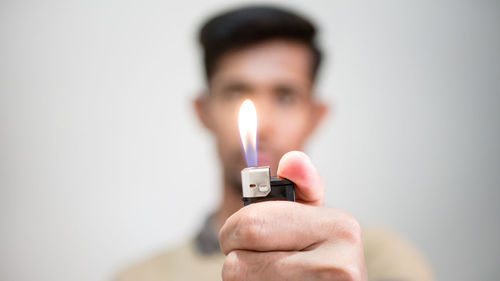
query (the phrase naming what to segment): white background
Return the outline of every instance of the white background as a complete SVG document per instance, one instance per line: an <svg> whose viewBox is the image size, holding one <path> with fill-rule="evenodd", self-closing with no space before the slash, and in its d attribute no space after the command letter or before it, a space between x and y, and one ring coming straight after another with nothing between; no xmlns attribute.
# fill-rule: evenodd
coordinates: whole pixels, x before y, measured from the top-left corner
<svg viewBox="0 0 500 281"><path fill-rule="evenodd" d="M210 135L198 126L189 102L204 85L195 35L199 24L208 16L233 3L226 1L94 1L0 1L0 279L8 281L41 280L107 280L126 264L172 246L194 234L207 213L216 206L220 190L219 171ZM327 183L327 203L351 212L365 225L385 225L397 230L419 246L431 263L439 280L496 280L500 274L499 207L500 189L500 4L493 1L293 1L290 5L314 18L321 29L321 43L328 56L317 91L334 107L334 111L307 148Z"/></svg>

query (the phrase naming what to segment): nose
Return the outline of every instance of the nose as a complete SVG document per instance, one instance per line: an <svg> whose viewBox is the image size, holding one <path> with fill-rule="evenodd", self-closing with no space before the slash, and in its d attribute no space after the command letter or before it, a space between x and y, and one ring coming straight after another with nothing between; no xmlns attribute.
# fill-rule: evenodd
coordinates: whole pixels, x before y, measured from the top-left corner
<svg viewBox="0 0 500 281"><path fill-rule="evenodd" d="M272 132L274 123L273 120L273 109L270 101L266 99L260 99L256 102L257 120L258 118L257 129L257 136L259 144L264 144L270 136Z"/></svg>

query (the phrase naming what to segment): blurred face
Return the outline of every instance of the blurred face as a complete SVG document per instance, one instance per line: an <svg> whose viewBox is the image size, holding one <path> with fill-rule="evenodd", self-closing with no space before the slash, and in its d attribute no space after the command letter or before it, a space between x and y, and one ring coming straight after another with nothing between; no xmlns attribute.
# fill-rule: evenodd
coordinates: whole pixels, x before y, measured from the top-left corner
<svg viewBox="0 0 500 281"><path fill-rule="evenodd" d="M312 56L309 49L304 44L292 41L282 40L272 40L227 53L219 61L209 83L209 93L198 98L195 103L198 114L202 122L213 134L216 139L218 153L223 166L226 181L240 190L241 186L240 170L246 166L238 129L238 113L240 106L245 99L251 99L256 106L258 121L257 138L258 150L258 164L271 166L271 172L275 176L280 158L285 153L292 150L301 150L306 140L323 117L327 107L315 99L312 93L313 83L311 75L311 65Z"/></svg>

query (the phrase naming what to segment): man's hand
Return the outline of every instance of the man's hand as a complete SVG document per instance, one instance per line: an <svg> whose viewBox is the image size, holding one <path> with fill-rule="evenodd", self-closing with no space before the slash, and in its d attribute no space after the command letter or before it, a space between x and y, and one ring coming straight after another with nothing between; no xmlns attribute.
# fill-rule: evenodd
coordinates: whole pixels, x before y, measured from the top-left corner
<svg viewBox="0 0 500 281"><path fill-rule="evenodd" d="M277 201L256 203L245 207L236 212L226 221L219 234L221 248L226 257L222 271L223 281L242 280L257 281L292 280L367 280L360 226L354 217L338 209L323 206L324 194L324 187L319 175L309 159L304 153L295 151L285 154L281 159L278 170L278 176L289 179L296 184L295 191L297 202Z"/></svg>

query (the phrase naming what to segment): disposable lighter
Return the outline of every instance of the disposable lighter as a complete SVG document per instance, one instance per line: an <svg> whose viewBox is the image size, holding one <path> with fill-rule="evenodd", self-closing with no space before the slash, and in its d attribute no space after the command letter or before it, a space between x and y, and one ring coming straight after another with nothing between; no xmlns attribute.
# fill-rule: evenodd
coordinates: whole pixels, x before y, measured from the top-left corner
<svg viewBox="0 0 500 281"><path fill-rule="evenodd" d="M244 203L244 206L258 202L272 200L278 200L295 201L294 187L294 183L287 179L275 177L271 177L270 172L270 166L262 166L260 167L251 167L245 168L241 171L242 185L242 199Z"/></svg>

